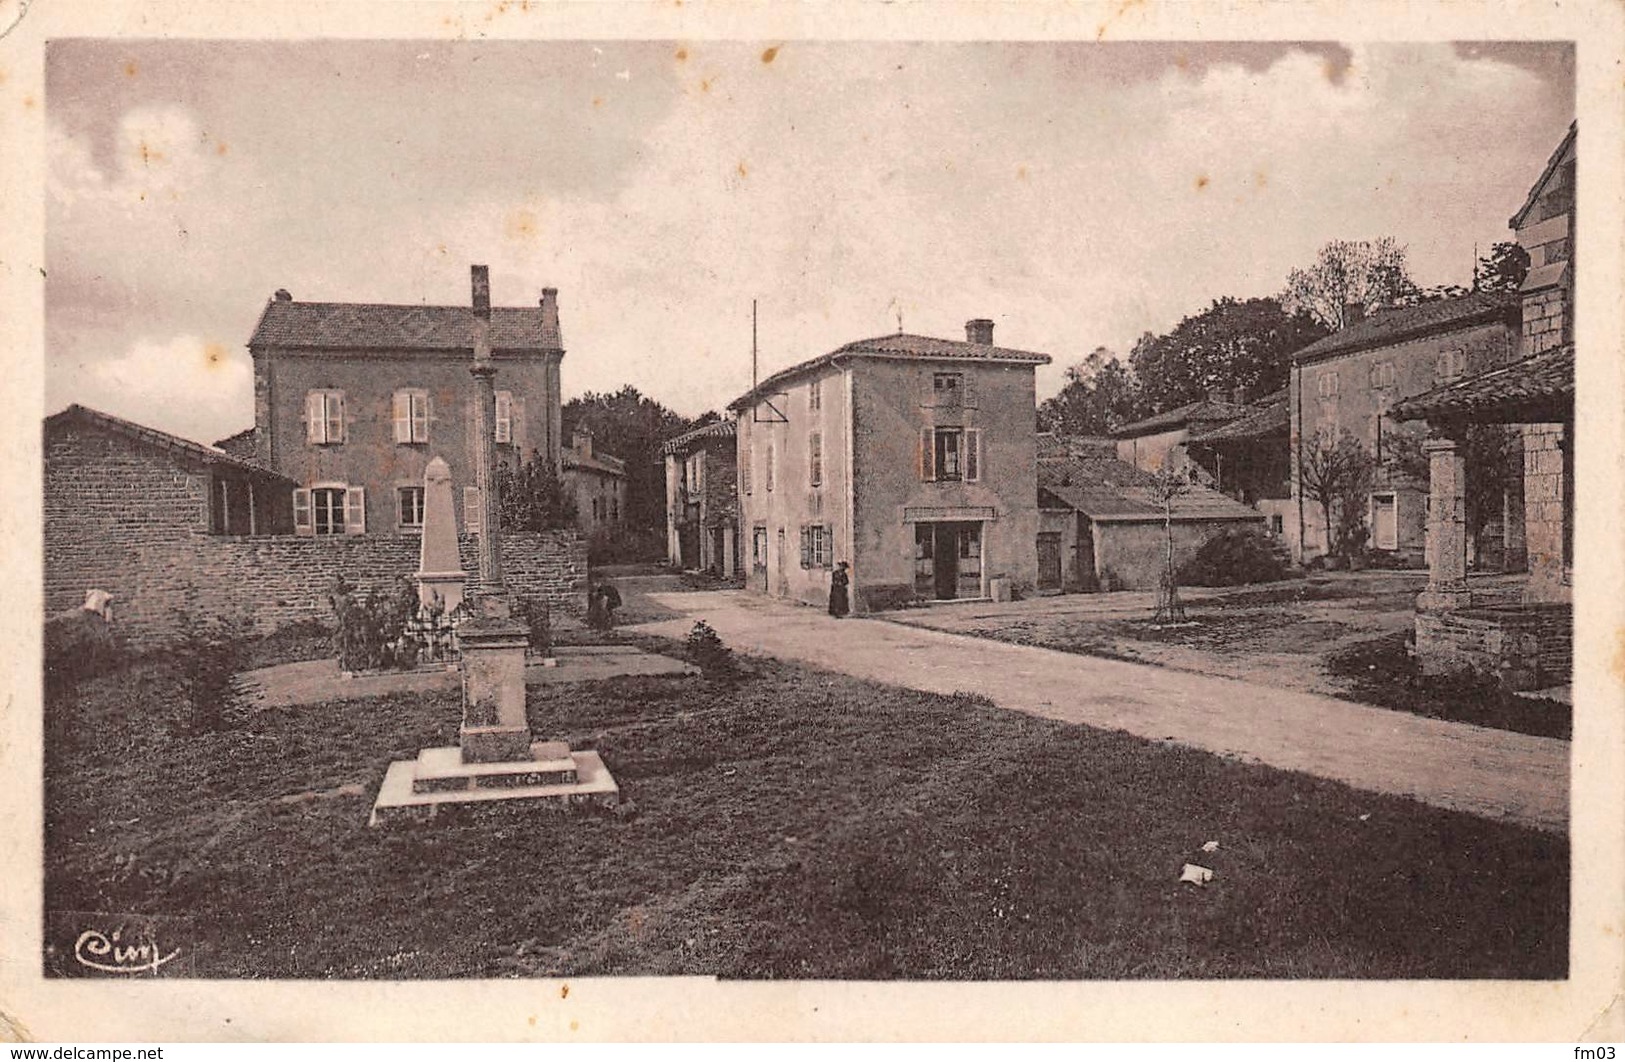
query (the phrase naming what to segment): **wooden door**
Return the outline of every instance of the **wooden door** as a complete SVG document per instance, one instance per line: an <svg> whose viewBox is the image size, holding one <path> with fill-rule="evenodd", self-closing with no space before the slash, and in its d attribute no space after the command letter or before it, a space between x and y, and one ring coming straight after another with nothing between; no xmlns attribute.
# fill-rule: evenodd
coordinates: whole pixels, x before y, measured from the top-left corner
<svg viewBox="0 0 1625 1062"><path fill-rule="evenodd" d="M1037 537L1038 567L1038 577L1037 586L1040 591L1060 591L1062 584L1062 534L1058 532L1040 532Z"/></svg>

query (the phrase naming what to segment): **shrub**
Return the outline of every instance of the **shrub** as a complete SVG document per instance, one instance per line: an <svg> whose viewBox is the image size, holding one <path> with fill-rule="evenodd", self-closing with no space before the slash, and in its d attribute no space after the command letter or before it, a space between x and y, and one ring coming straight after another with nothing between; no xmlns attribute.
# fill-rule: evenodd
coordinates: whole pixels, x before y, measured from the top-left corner
<svg viewBox="0 0 1625 1062"><path fill-rule="evenodd" d="M527 624L530 650L537 655L545 657L552 655L552 636L550 618L550 609L545 599L537 597L524 597L515 602L518 616Z"/></svg>
<svg viewBox="0 0 1625 1062"><path fill-rule="evenodd" d="M334 638L334 646L342 670L354 671L409 668L415 665L418 651L417 640L408 634L407 627L417 614L418 604L415 588L405 579L401 589L391 598L374 589L363 598L359 597L354 586L339 576L329 597L337 623Z"/></svg>
<svg viewBox="0 0 1625 1062"><path fill-rule="evenodd" d="M1287 560L1276 542L1260 532L1249 530L1226 530L1203 543L1194 554L1181 565L1178 575L1180 583L1198 586L1228 586L1277 581L1286 576Z"/></svg>
<svg viewBox="0 0 1625 1062"><path fill-rule="evenodd" d="M733 658L733 651L725 646L718 633L703 620L696 622L686 640L686 656L689 661L700 668L706 678L731 678L737 674L737 666Z"/></svg>
<svg viewBox="0 0 1625 1062"><path fill-rule="evenodd" d="M235 679L243 658L243 643L248 632L245 624L238 620L217 616L200 617L183 610L178 617L178 637L169 649L179 679L181 696L188 713L187 723L196 731L217 730L224 721L226 711L236 705L241 692Z"/></svg>

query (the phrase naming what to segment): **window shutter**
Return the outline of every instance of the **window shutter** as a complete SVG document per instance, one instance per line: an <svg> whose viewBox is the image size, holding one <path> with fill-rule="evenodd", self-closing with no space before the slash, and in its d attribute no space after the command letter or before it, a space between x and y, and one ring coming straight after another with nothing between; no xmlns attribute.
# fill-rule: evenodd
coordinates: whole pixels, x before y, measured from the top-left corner
<svg viewBox="0 0 1625 1062"><path fill-rule="evenodd" d="M325 396L319 392L312 392L307 395L306 419L307 433L307 441L311 443L322 443L326 441L325 432L326 421L325 408Z"/></svg>
<svg viewBox="0 0 1625 1062"><path fill-rule="evenodd" d="M961 403L964 407L973 408L977 407L976 392L973 375L967 373L964 377L961 384Z"/></svg>
<svg viewBox="0 0 1625 1062"><path fill-rule="evenodd" d="M295 533L302 535L314 535L314 528L311 505L311 493L309 489L297 488L293 492L293 512Z"/></svg>
<svg viewBox="0 0 1625 1062"><path fill-rule="evenodd" d="M964 479L968 482L979 482L981 469L980 429L967 429L962 435Z"/></svg>
<svg viewBox="0 0 1625 1062"><path fill-rule="evenodd" d="M345 490L345 530L347 534L364 534L366 529L365 510L365 493L363 487L350 487Z"/></svg>
<svg viewBox="0 0 1625 1062"><path fill-rule="evenodd" d="M804 525L800 530L801 569L807 569L811 567L811 529Z"/></svg>
<svg viewBox="0 0 1625 1062"><path fill-rule="evenodd" d="M393 396L393 414L394 442L399 443L409 443L413 441L411 410L412 396L406 391L396 391Z"/></svg>
<svg viewBox="0 0 1625 1062"><path fill-rule="evenodd" d="M465 529L469 534L482 534L483 510L479 488L475 486L467 486L464 490L464 505Z"/></svg>
<svg viewBox="0 0 1625 1062"><path fill-rule="evenodd" d="M512 428L512 408L513 404L511 392L502 391L496 393L494 438L497 443L510 443L513 437Z"/></svg>
<svg viewBox="0 0 1625 1062"><path fill-rule="evenodd" d="M931 481L935 479L934 458L934 432L932 428L926 428L921 431L919 450L919 460L920 478L924 481Z"/></svg>
<svg viewBox="0 0 1625 1062"><path fill-rule="evenodd" d="M413 414L412 433L414 441L424 443L429 442L430 398L426 392L414 396L412 414Z"/></svg>
<svg viewBox="0 0 1625 1062"><path fill-rule="evenodd" d="M344 398L342 392L333 392L325 395L327 418L326 437L325 441L332 443L343 443L346 437L344 418Z"/></svg>
<svg viewBox="0 0 1625 1062"><path fill-rule="evenodd" d="M821 432L814 431L809 434L808 440L809 462L810 485L816 487L822 483L822 441Z"/></svg>

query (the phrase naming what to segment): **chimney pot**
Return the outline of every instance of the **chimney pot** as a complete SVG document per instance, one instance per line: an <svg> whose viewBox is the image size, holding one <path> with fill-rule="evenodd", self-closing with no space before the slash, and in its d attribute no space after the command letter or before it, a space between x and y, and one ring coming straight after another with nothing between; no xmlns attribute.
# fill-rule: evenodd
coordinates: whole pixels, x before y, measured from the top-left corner
<svg viewBox="0 0 1625 1062"><path fill-rule="evenodd" d="M487 265L472 265L471 270L472 294L473 310L476 315L488 319L491 311L489 270Z"/></svg>
<svg viewBox="0 0 1625 1062"><path fill-rule="evenodd" d="M973 319L966 322L966 336L969 343L992 346L993 342L993 332L994 322L989 319Z"/></svg>
<svg viewBox="0 0 1625 1062"><path fill-rule="evenodd" d="M287 302L292 301L292 297L289 291L284 288L280 288L275 291L274 297L276 301Z"/></svg>

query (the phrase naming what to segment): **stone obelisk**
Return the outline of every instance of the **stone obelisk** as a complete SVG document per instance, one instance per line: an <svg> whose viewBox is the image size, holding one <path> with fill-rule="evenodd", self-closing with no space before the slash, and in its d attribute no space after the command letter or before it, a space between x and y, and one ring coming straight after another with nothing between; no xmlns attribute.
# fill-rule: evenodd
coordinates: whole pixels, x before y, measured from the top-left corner
<svg viewBox="0 0 1625 1062"><path fill-rule="evenodd" d="M414 576L418 586L420 604L427 609L437 605L449 615L462 604L466 577L461 567L453 505L452 473L444 459L437 455L427 463L424 480L423 522L419 569Z"/></svg>

